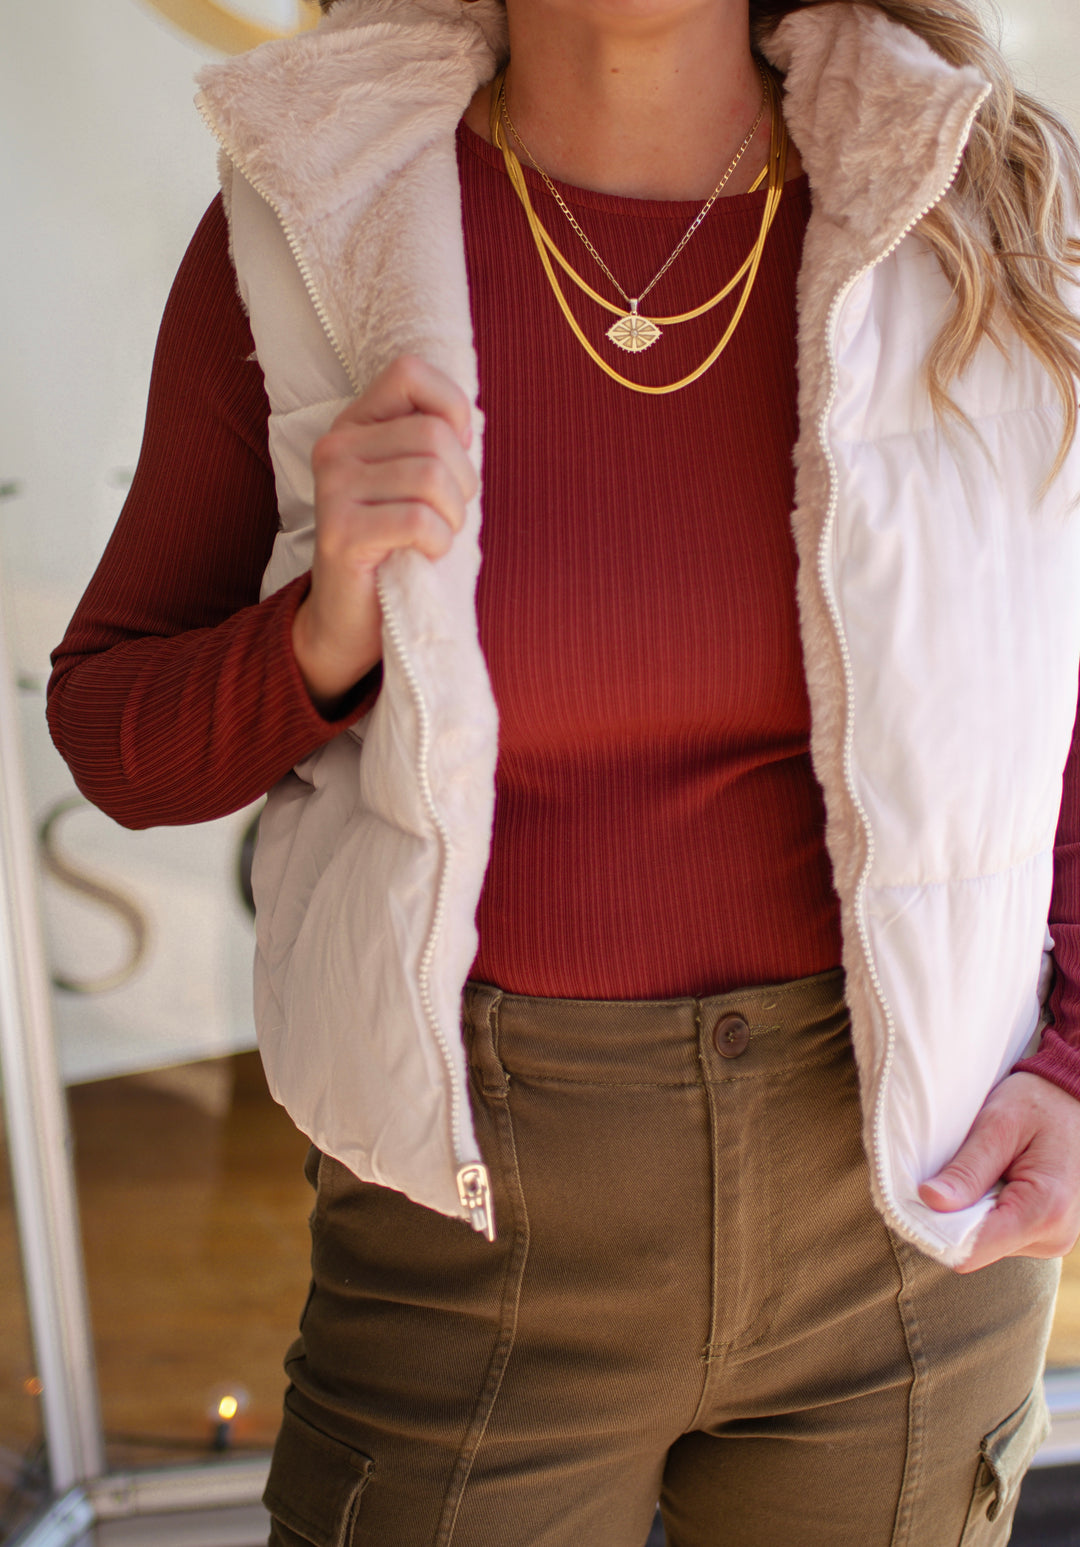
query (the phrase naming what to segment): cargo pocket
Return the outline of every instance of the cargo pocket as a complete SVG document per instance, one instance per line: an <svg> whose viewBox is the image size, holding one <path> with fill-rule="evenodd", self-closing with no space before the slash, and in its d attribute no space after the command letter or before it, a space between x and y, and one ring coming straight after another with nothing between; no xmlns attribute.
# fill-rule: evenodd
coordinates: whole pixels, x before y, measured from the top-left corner
<svg viewBox="0 0 1080 1547"><path fill-rule="evenodd" d="M272 1516L315 1547L348 1547L360 1504L360 1498L374 1467L371 1459L325 1434L286 1408L282 1427L276 1441L263 1503Z"/></svg>
<svg viewBox="0 0 1080 1547"><path fill-rule="evenodd" d="M1051 1430L1041 1379L1023 1403L982 1441L980 1465L960 1547L991 1547L1006 1540L1024 1476L1036 1452Z"/></svg>

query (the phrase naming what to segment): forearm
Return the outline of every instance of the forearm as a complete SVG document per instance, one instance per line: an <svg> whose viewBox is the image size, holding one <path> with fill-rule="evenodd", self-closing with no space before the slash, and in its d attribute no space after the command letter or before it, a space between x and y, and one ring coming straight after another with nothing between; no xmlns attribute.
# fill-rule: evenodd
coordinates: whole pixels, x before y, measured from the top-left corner
<svg viewBox="0 0 1080 1547"><path fill-rule="evenodd" d="M1039 1074L1080 1100L1080 926L1056 921L1051 917L1051 930L1055 943L1055 980L1049 1006L1054 1023L1045 1030L1037 1053L1015 1065L1015 1071Z"/></svg>
<svg viewBox="0 0 1080 1547"><path fill-rule="evenodd" d="M308 586L304 576L261 604L246 607L214 627L187 630L171 638L141 638L118 643L95 654L58 658L47 712L53 736L81 791L117 821L132 828L206 821L225 815L257 798L298 762L353 723L369 705L378 682L375 672L336 720L325 720L310 700L293 658L290 642L293 615Z"/></svg>
<svg viewBox="0 0 1080 1547"><path fill-rule="evenodd" d="M309 583L305 575L260 604L260 584L279 529L276 494L267 441L268 404L248 325L237 296L221 202L215 200L191 243L169 298L155 356L142 452L129 495L104 555L54 657L48 708L49 727L81 790L118 821L134 828L208 820L244 806L364 711L376 675L333 706L337 718L323 718L310 699L292 653L291 624Z"/></svg>
<svg viewBox="0 0 1080 1547"><path fill-rule="evenodd" d="M1050 1002L1053 1024L1045 1033L1037 1054L1016 1066L1018 1070L1039 1074L1080 1100L1080 714L1079 710L1071 750L1064 772L1062 797L1054 854L1054 882L1048 923L1054 942L1055 980Z"/></svg>

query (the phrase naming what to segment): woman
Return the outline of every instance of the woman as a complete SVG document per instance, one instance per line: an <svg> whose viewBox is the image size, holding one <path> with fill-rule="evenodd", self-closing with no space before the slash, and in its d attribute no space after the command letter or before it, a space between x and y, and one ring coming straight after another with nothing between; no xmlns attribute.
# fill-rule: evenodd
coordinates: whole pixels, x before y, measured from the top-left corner
<svg viewBox="0 0 1080 1547"><path fill-rule="evenodd" d="M257 1020L271 1087L312 1140L314 1272L267 1494L279 1543L639 1544L660 1497L671 1547L766 1543L1000 1543L1007 1539L1020 1476L1045 1432L1039 1380L1058 1265L1080 1229L1079 754L1070 754L1080 657L1076 322L1066 218L1080 162L1066 130L1012 89L964 3L748 7L740 0L459 0L339 0L316 33L206 72L201 109L223 146L223 195L189 251L163 324L141 465L119 528L56 658L50 722L83 790L131 826L216 817L272 786L257 850Z"/></svg>

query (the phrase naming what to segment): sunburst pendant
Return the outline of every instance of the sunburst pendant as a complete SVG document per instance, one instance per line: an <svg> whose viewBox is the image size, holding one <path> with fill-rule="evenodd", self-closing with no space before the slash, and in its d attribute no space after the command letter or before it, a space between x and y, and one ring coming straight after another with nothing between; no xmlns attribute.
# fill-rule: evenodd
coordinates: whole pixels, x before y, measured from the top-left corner
<svg viewBox="0 0 1080 1547"><path fill-rule="evenodd" d="M641 352L652 346L661 336L661 329L649 319L638 315L638 300L631 300L631 311L617 320L607 332L607 337L624 351L634 353Z"/></svg>

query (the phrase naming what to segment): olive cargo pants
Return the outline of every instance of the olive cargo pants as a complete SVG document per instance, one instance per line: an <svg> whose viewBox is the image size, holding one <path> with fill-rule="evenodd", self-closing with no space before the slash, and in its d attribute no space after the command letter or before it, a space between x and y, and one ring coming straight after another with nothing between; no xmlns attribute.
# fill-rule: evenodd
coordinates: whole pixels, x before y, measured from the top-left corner
<svg viewBox="0 0 1080 1547"><path fill-rule="evenodd" d="M287 1367L292 1381L266 1495L279 1547L642 1547L659 1497L671 1547L992 1547L1007 1542L1020 1479L1046 1428L1040 1378L1059 1264L1013 1258L966 1277L942 1268L891 1235L871 1205L841 973L783 985L668 1003L530 1000L471 984L464 1004L478 1136L493 1177L499 1234L494 1244L313 1152L313 1286Z"/></svg>

